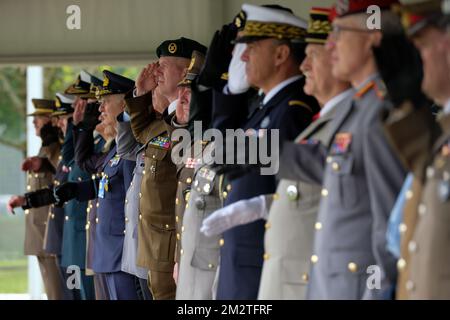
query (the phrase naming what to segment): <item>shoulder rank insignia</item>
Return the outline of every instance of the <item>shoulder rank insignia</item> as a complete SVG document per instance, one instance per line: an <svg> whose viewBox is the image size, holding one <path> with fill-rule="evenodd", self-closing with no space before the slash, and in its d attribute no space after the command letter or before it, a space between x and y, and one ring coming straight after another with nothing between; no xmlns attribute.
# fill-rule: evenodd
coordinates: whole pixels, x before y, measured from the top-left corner
<svg viewBox="0 0 450 320"><path fill-rule="evenodd" d="M157 136L159 137L155 137L150 140L149 145L155 146L164 149L169 149L170 147L170 138L165 136Z"/></svg>
<svg viewBox="0 0 450 320"><path fill-rule="evenodd" d="M352 134L347 132L343 132L341 133L337 133L335 136L333 143L332 142L330 153L334 155L337 155L347 153L350 147L352 140Z"/></svg>
<svg viewBox="0 0 450 320"><path fill-rule="evenodd" d="M299 100L290 100L288 103L289 106L299 106L303 107L307 109L311 112L312 112L312 110L310 106L303 102Z"/></svg>
<svg viewBox="0 0 450 320"><path fill-rule="evenodd" d="M374 81L370 81L366 84L356 92L355 97L355 98L359 99L363 97L364 95L370 91L370 89L374 88L375 84L375 82Z"/></svg>

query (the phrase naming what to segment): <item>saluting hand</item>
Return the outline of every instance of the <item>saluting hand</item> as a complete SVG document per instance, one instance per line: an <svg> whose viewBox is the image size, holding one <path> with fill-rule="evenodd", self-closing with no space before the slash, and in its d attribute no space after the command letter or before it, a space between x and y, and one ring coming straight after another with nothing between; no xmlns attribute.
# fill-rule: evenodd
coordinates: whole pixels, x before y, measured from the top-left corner
<svg viewBox="0 0 450 320"><path fill-rule="evenodd" d="M39 171L40 168L42 164L42 159L36 156L32 157L30 157L25 159L23 162L21 167L22 171L31 171L35 172Z"/></svg>
<svg viewBox="0 0 450 320"><path fill-rule="evenodd" d="M78 99L75 104L74 107L73 119L73 123L74 125L78 125L83 119L84 115L86 109L87 101L83 99Z"/></svg>
<svg viewBox="0 0 450 320"><path fill-rule="evenodd" d="M145 94L153 90L157 85L156 76L155 77L155 72L158 66L158 62L154 62L154 63L149 64L142 70L137 79L135 83L136 83L137 95L140 96Z"/></svg>

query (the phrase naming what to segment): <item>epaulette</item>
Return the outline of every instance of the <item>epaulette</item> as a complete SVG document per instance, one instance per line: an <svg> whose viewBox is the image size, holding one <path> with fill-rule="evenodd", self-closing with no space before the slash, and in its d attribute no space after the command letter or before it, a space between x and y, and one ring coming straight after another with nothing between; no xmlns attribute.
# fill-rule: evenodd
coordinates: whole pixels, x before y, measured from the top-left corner
<svg viewBox="0 0 450 320"><path fill-rule="evenodd" d="M303 102L299 100L290 100L288 103L289 106L301 106L307 109L311 112L312 112L312 110L310 106L304 102Z"/></svg>

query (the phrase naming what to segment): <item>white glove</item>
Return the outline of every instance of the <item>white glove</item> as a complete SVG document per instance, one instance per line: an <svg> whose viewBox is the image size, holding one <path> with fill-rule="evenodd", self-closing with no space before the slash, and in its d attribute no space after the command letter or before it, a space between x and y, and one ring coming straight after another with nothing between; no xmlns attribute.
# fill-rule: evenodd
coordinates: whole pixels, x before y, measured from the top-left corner
<svg viewBox="0 0 450 320"><path fill-rule="evenodd" d="M207 236L212 236L222 234L223 232L236 226L246 224L261 219L267 219L268 215L268 211L266 207L266 203L265 196L261 195L247 200L242 200L229 205L214 212L204 220L200 230L203 233Z"/></svg>
<svg viewBox="0 0 450 320"><path fill-rule="evenodd" d="M248 82L246 74L246 63L240 59L247 46L245 43L237 43L234 48L233 55L229 67L228 74L229 78L228 79L228 87L229 91L233 94L239 94L245 92L250 88L250 84Z"/></svg>

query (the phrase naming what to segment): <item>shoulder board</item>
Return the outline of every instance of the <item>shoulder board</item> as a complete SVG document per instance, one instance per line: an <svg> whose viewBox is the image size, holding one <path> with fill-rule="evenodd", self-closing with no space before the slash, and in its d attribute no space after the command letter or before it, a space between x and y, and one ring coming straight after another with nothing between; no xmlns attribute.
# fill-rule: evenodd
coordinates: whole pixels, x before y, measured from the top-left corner
<svg viewBox="0 0 450 320"><path fill-rule="evenodd" d="M355 97L356 98L361 98L373 88L374 88L376 84L375 83L374 81L371 81L369 82L356 92Z"/></svg>
<svg viewBox="0 0 450 320"><path fill-rule="evenodd" d="M290 100L288 103L289 106L299 106L303 107L307 109L311 112L312 112L312 110L310 106L303 102L299 100Z"/></svg>

